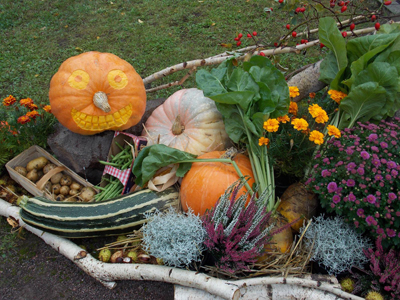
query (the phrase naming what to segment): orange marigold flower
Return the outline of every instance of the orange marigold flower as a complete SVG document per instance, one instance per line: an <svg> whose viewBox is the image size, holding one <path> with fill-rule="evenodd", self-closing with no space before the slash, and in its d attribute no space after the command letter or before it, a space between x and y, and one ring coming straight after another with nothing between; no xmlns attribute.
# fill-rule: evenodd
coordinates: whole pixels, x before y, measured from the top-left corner
<svg viewBox="0 0 400 300"><path fill-rule="evenodd" d="M279 123L277 119L269 119L265 122L264 123L263 128L268 132L274 132L278 131L279 127Z"/></svg>
<svg viewBox="0 0 400 300"><path fill-rule="evenodd" d="M51 106L49 105L47 105L43 107L43 111L44 110L49 113L51 113Z"/></svg>
<svg viewBox="0 0 400 300"><path fill-rule="evenodd" d="M294 118L291 123L294 127L294 129L298 130L299 131L303 131L308 129L308 123L305 119L299 118Z"/></svg>
<svg viewBox="0 0 400 300"><path fill-rule="evenodd" d="M262 137L259 139L259 146L266 145L268 146L270 141L268 138Z"/></svg>
<svg viewBox="0 0 400 300"><path fill-rule="evenodd" d="M38 109L38 106L35 104L31 104L27 106L31 111Z"/></svg>
<svg viewBox="0 0 400 300"><path fill-rule="evenodd" d="M26 115L27 117L35 119L36 117L40 115L36 110L32 110L34 111L27 112Z"/></svg>
<svg viewBox="0 0 400 300"><path fill-rule="evenodd" d="M308 107L309 112L318 124L319 123L324 123L328 121L329 119L329 118L325 110L323 110L318 104L314 104Z"/></svg>
<svg viewBox="0 0 400 300"><path fill-rule="evenodd" d="M290 121L290 119L286 114L285 116L279 117L277 118L278 122L282 123L286 123Z"/></svg>
<svg viewBox="0 0 400 300"><path fill-rule="evenodd" d="M344 93L339 91L333 90L329 90L328 93L330 95L331 99L338 103L339 105L341 101L341 100L347 96L348 95Z"/></svg>
<svg viewBox="0 0 400 300"><path fill-rule="evenodd" d="M289 93L291 98L294 98L300 95L298 87L294 86L289 86Z"/></svg>
<svg viewBox="0 0 400 300"><path fill-rule="evenodd" d="M14 96L10 95L4 99L3 100L3 105L5 106L9 106L15 103L16 102L16 98Z"/></svg>
<svg viewBox="0 0 400 300"><path fill-rule="evenodd" d="M24 116L19 117L17 120L18 123L23 124L30 122L31 119L26 115L22 115Z"/></svg>
<svg viewBox="0 0 400 300"><path fill-rule="evenodd" d="M289 113L294 114L292 115L297 115L298 110L298 106L296 102L291 101L289 107Z"/></svg>
<svg viewBox="0 0 400 300"><path fill-rule="evenodd" d="M25 98L20 100L20 105L23 106L28 107L33 104L33 100L30 98Z"/></svg>
<svg viewBox="0 0 400 300"><path fill-rule="evenodd" d="M324 140L324 134L316 130L314 130L310 133L309 140L314 142L315 144L319 145L323 144Z"/></svg>
<svg viewBox="0 0 400 300"><path fill-rule="evenodd" d="M309 92L309 97L312 99L314 99L316 95L316 93L312 92L310 94Z"/></svg>
<svg viewBox="0 0 400 300"><path fill-rule="evenodd" d="M340 138L341 137L341 133L339 129L333 125L329 125L327 126L328 132L328 133L331 137L332 135L335 136L336 138Z"/></svg>

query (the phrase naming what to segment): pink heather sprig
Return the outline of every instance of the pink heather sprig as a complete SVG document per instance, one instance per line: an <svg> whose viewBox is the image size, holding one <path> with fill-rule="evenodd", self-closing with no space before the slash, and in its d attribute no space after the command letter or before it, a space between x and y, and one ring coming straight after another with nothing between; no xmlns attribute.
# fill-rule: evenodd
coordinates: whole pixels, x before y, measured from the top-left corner
<svg viewBox="0 0 400 300"><path fill-rule="evenodd" d="M246 206L248 195L245 194L238 196L238 191L243 187L243 183L234 183L220 198L214 207L205 213L202 219L207 235L204 244L215 260L215 265L222 270L231 273L243 270L248 270L250 265L256 262L258 258L261 254L265 245L269 242L273 234L280 232L280 230L271 233L272 225L270 225L271 212L267 212L265 206L261 204L268 195L264 192L257 200L254 193Z"/></svg>
<svg viewBox="0 0 400 300"><path fill-rule="evenodd" d="M376 241L376 249L363 250L366 256L370 261L370 267L366 270L361 270L364 274L357 273L353 273L354 277L356 280L356 288L355 292L372 289L373 290L378 291L385 296L385 299L400 299L400 252L396 252L393 248L386 252L382 246L382 237L378 237Z"/></svg>
<svg viewBox="0 0 400 300"><path fill-rule="evenodd" d="M323 208L344 217L345 221L353 223L359 232L364 232L369 235L375 240L378 236L382 236L382 243L385 249L393 246L400 249L400 128L400 118L395 118L390 122L382 121L378 124L368 123L359 123L351 129L345 129L340 139L332 138L327 144L322 156L318 153L315 158L314 171L306 183L311 190L318 194Z"/></svg>

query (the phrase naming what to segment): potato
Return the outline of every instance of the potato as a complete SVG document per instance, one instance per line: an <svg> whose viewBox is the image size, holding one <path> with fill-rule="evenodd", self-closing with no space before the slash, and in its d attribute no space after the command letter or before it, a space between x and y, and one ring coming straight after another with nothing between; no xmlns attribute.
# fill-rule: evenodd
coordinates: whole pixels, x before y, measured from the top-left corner
<svg viewBox="0 0 400 300"><path fill-rule="evenodd" d="M55 199L57 201L64 201L65 197L65 196L60 194L56 196Z"/></svg>
<svg viewBox="0 0 400 300"><path fill-rule="evenodd" d="M53 175L50 180L52 184L58 184L63 176L63 174L61 173L56 173L58 174Z"/></svg>
<svg viewBox="0 0 400 300"><path fill-rule="evenodd" d="M65 198L64 202L82 202L76 197L68 197L70 198Z"/></svg>
<svg viewBox="0 0 400 300"><path fill-rule="evenodd" d="M60 190L60 194L64 195L65 196L69 195L70 188L68 187L70 186L65 185L63 186L61 186Z"/></svg>
<svg viewBox="0 0 400 300"><path fill-rule="evenodd" d="M44 168L44 167L48 162L48 160L44 157L40 157L35 159L34 159L28 162L26 168L28 172L34 169L35 169L39 170Z"/></svg>
<svg viewBox="0 0 400 300"><path fill-rule="evenodd" d="M46 174L51 170L57 167L56 165L52 163L48 163L43 169L43 173Z"/></svg>
<svg viewBox="0 0 400 300"><path fill-rule="evenodd" d="M75 190L79 191L82 187L79 183L75 182L71 182L73 183L70 185L71 190Z"/></svg>
<svg viewBox="0 0 400 300"><path fill-rule="evenodd" d="M74 196L78 194L80 192L78 190L74 189L71 188L69 192L69 195Z"/></svg>
<svg viewBox="0 0 400 300"><path fill-rule="evenodd" d="M25 167L21 166L17 166L13 169L17 172L23 176L26 177L26 176L28 172Z"/></svg>
<svg viewBox="0 0 400 300"><path fill-rule="evenodd" d="M58 195L60 193L61 185L58 183L54 184L52 186L52 193L56 195Z"/></svg>
<svg viewBox="0 0 400 300"><path fill-rule="evenodd" d="M89 202L94 199L94 197L96 194L95 190L93 188L89 187L84 187L81 192L80 197L84 202Z"/></svg>
<svg viewBox="0 0 400 300"><path fill-rule="evenodd" d="M51 193L52 190L52 186L51 182L46 182L46 184L44 186L44 191L46 191L50 193Z"/></svg>
<svg viewBox="0 0 400 300"><path fill-rule="evenodd" d="M60 184L63 186L68 186L72 184L72 180L71 176L67 175L64 175L60 180Z"/></svg>
<svg viewBox="0 0 400 300"><path fill-rule="evenodd" d="M42 168L41 170L37 170L38 177L38 181L41 177L43 177L44 174Z"/></svg>
<svg viewBox="0 0 400 300"><path fill-rule="evenodd" d="M39 178L38 174L36 169L33 169L27 173L26 178L31 181L34 182L36 182Z"/></svg>

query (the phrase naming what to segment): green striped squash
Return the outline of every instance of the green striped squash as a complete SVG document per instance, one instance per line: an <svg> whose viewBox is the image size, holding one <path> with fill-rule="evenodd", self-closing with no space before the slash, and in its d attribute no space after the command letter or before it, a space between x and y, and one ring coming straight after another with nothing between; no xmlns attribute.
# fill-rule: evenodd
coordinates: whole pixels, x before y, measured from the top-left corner
<svg viewBox="0 0 400 300"><path fill-rule="evenodd" d="M49 200L43 197L34 197L21 202L20 216L24 222L42 230L60 236L70 238L77 238L92 237L108 235L115 235L132 232L146 222L144 213L148 213L158 210L163 211L171 206L178 207L179 203L179 193L175 188L171 187L161 192L157 192L147 189L133 193L120 196L107 201L86 203L64 202L57 202Z"/></svg>

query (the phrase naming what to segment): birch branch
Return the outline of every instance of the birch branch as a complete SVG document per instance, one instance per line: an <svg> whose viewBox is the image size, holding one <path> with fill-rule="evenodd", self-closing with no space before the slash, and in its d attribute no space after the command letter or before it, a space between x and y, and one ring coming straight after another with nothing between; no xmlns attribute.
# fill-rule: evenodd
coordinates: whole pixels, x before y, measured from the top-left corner
<svg viewBox="0 0 400 300"><path fill-rule="evenodd" d="M204 59L198 59L186 62L180 63L157 72L143 79L144 84L146 85L154 81L172 74L178 71L211 65L219 64L233 56L233 54L229 54L226 52ZM240 53L249 52L254 55L257 55L263 53L268 56L286 53L293 53L298 54L306 49L319 44L319 39L293 47L288 47L284 46L278 48L262 50L262 45L251 46L237 50ZM347 32L348 36L355 35L364 35L375 31L375 27L371 27ZM176 81L146 90L147 93L182 84L181 81ZM241 61L247 56L242 55L236 58Z"/></svg>

